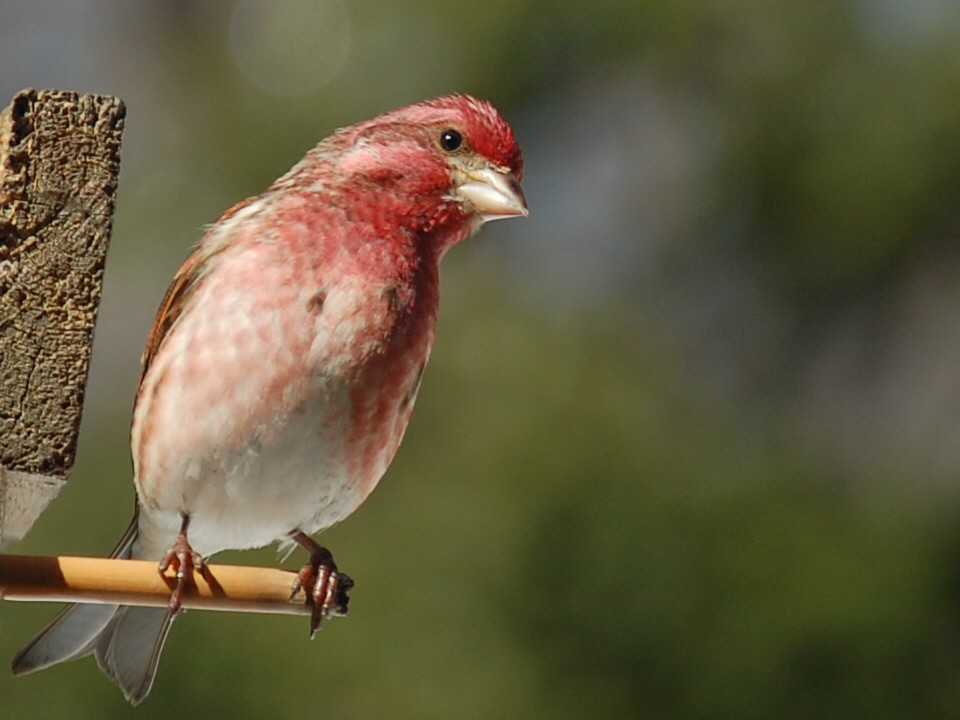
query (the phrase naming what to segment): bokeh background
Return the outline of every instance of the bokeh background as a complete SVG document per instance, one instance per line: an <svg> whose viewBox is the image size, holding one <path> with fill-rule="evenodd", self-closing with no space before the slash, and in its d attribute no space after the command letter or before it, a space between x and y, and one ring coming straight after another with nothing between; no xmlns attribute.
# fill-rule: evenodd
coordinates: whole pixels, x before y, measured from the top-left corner
<svg viewBox="0 0 960 720"><path fill-rule="evenodd" d="M133 0L24 3L0 0L0 101L26 86L118 94L128 105L120 191L76 472L70 484L16 552L106 554L127 525L132 498L127 433L141 347L165 287L204 225L236 200L257 193L331 130L403 104L456 90L491 98L513 124L526 153L530 219L494 225L446 257L439 339L406 442L380 488L355 516L323 537L357 581L349 619L331 622L313 643L299 619L188 613L175 623L154 690L135 717L554 718L956 718L960 709L960 5L950 0L593 0L489 0L483 3L331 0L205 2ZM0 672L0 719L134 717L88 659L16 680ZM8 657L56 612L54 607L0 604L0 655ZM276 552L266 549L223 558L271 565Z"/></svg>

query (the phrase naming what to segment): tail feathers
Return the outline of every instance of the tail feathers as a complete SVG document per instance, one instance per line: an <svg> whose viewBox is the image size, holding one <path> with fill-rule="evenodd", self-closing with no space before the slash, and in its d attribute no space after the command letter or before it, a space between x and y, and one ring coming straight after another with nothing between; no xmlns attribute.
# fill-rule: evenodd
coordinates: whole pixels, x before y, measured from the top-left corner
<svg viewBox="0 0 960 720"><path fill-rule="evenodd" d="M123 606L118 609L111 623L101 635L95 646L96 659L101 671L117 684L131 703L137 704L147 696L153 684L162 648L174 616L165 608L135 607Z"/></svg>
<svg viewBox="0 0 960 720"><path fill-rule="evenodd" d="M127 699L135 705L144 699L151 689L163 644L174 616L165 608L79 604L69 606L45 629L26 645L11 662L14 675L31 673L58 663L82 657L94 653L99 666L106 675L119 685ZM129 559L137 533L137 514L111 557Z"/></svg>
<svg viewBox="0 0 960 720"><path fill-rule="evenodd" d="M95 652L99 668L118 685L131 703L137 704L145 698L152 687L162 647L174 616L165 608L100 605L72 605L16 655L12 663L12 670L15 675L28 674L58 663L82 657Z"/></svg>
<svg viewBox="0 0 960 720"><path fill-rule="evenodd" d="M116 605L71 605L64 609L56 619L36 636L14 657L11 668L15 675L31 673L61 662L85 656L93 652L99 640L99 636L109 624L119 609ZM132 546L137 537L138 515L136 510L134 516L124 535L111 554L112 558L129 559L132 554Z"/></svg>
<svg viewBox="0 0 960 720"><path fill-rule="evenodd" d="M52 623L29 642L12 660L12 670L15 675L28 674L61 662L85 656L93 652L103 631L110 623L118 608L113 605L71 605L64 610Z"/></svg>

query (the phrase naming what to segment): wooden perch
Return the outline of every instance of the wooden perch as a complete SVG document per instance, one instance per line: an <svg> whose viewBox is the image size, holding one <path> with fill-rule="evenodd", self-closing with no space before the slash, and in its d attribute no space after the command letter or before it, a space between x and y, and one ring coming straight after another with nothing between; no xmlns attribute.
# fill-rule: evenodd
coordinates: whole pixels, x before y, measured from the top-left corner
<svg viewBox="0 0 960 720"><path fill-rule="evenodd" d="M41 557L10 555L0 555L0 596L7 600L76 602L167 607L176 576L171 570L163 577L157 573L157 562L79 557ZM291 599L291 586L297 573L283 569L225 565L207 565L207 573L194 573L194 581L184 598L182 607L187 608L291 614L309 614L311 608L305 604L305 594L301 591Z"/></svg>
<svg viewBox="0 0 960 720"><path fill-rule="evenodd" d="M24 90L0 115L0 546L23 536L65 483L73 467L95 320L98 309L119 173L119 151L125 113L123 102L116 98L67 92Z"/></svg>

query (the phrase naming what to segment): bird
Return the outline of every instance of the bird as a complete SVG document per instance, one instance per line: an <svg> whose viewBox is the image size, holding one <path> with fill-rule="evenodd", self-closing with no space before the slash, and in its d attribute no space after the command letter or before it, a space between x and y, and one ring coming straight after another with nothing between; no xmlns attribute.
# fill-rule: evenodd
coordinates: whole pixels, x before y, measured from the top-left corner
<svg viewBox="0 0 960 720"><path fill-rule="evenodd" d="M206 559L221 550L255 548L275 543L306 548L311 557L296 577L292 592L305 587L311 609L311 636L326 616L344 614L352 579L339 571L332 554L312 537L352 514L380 481L401 444L434 341L439 304L439 263L448 250L490 221L529 214L521 184L524 158L512 129L490 102L464 94L451 94L403 107L331 133L261 194L233 205L208 227L175 276L158 310L142 358L130 435L137 500L133 520L111 557L158 560L158 571L176 570L177 581L166 608L79 604L69 606L14 657L11 670L18 676L93 653L102 672L136 705L150 693L164 642L194 572L206 572Z"/></svg>

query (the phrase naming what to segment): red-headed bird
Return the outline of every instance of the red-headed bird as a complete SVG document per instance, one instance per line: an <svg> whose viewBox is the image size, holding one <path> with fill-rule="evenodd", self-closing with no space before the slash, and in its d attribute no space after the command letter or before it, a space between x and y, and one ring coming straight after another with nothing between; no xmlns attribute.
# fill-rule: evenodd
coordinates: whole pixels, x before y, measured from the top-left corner
<svg viewBox="0 0 960 720"><path fill-rule="evenodd" d="M202 571L204 559L221 550L260 547L277 541L298 543L312 554L295 585L305 586L313 604L312 631L330 613L345 612L350 579L339 573L330 553L309 537L350 516L376 486L400 446L434 338L439 302L438 265L446 251L490 220L528 214L520 185L523 157L510 127L490 104L462 94L408 106L341 130L321 142L264 193L232 207L212 225L177 274L159 310L144 355L132 423L131 444L138 501L137 513L113 557L160 560L161 568L176 567L183 582L173 591L169 609L102 605L71 605L15 657L12 670L19 675L91 653L133 704L142 700L151 689L163 643L192 571Z"/></svg>

